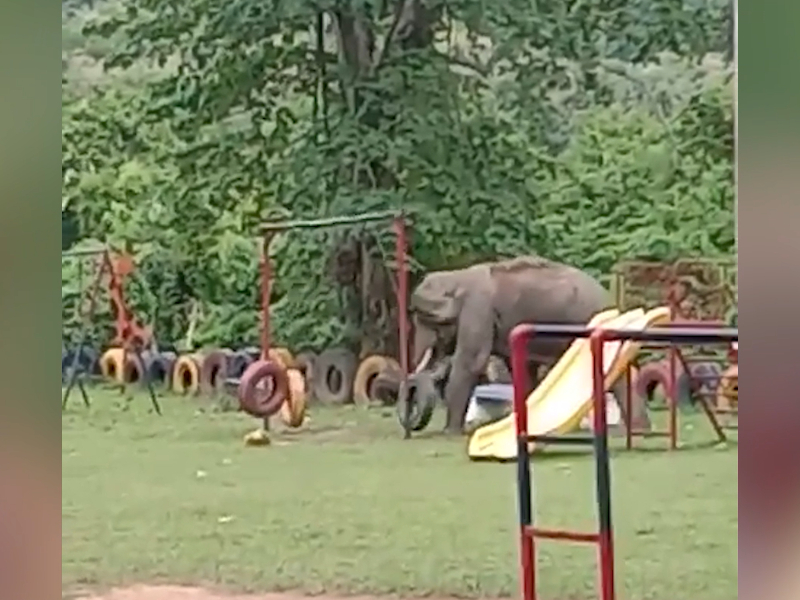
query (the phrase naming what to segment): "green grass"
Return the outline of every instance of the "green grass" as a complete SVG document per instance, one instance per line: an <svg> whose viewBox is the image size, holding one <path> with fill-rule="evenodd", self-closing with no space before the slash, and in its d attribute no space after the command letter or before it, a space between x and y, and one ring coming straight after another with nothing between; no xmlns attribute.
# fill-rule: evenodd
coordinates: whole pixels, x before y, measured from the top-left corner
<svg viewBox="0 0 800 600"><path fill-rule="evenodd" d="M239 590L299 590L310 592L425 594L469 596L513 596L519 592L514 466L468 462L464 442L435 436L403 442L392 411L361 411L351 407L314 411L304 433L277 433L271 447L247 448L241 439L257 422L241 414L215 412L194 401L163 397L164 417L153 415L144 396L126 404L116 392L94 390L92 409L84 409L76 395L62 419L63 501L62 586L65 590L143 582L211 584ZM616 535L617 587L620 598L670 600L729 600L737 596L737 451L734 443L726 449L688 447L675 452L615 451L612 464L613 514ZM590 455L548 455L534 461L536 512L540 526L595 529L593 462ZM597 597L594 547L543 541L539 554L541 597L547 599L585 599ZM709 425L696 415L682 417L682 440L713 441ZM647 446L665 446L665 440L652 440Z"/></svg>

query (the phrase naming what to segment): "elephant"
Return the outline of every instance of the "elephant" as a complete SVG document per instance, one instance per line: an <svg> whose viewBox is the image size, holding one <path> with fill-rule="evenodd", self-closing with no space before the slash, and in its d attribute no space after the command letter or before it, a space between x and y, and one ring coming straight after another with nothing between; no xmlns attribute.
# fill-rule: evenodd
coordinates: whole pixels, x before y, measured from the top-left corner
<svg viewBox="0 0 800 600"><path fill-rule="evenodd" d="M580 269L538 256L523 256L500 261L480 263L458 270L438 271L427 274L412 292L409 304L413 326L412 360L418 373L443 356L452 355L451 368L444 391L444 400L447 410L446 432L462 434L469 397L492 354L510 361L509 333L519 323L577 324L584 325L596 314L614 305L609 293L594 277ZM533 338L529 347L531 386L537 385L539 367L551 367L573 341L565 338ZM613 389L620 405L624 406L625 385Z"/></svg>

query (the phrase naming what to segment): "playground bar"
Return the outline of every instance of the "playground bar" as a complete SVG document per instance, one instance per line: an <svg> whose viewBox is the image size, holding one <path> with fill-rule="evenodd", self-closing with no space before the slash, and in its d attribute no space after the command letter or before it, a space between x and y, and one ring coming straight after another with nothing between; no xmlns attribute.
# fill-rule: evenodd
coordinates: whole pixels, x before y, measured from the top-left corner
<svg viewBox="0 0 800 600"><path fill-rule="evenodd" d="M262 233L273 233L280 232L292 229L307 229L324 228L396 219L404 216L401 211L378 211L373 212L335 217L328 217L313 219L303 219L269 222L262 224L261 229Z"/></svg>
<svg viewBox="0 0 800 600"><path fill-rule="evenodd" d="M407 255L408 250L406 222L403 213L396 213L393 219L393 226L395 234L395 259L397 263L397 282L398 332L399 354L402 376L404 381L411 369L410 362L408 318L408 290L409 289Z"/></svg>
<svg viewBox="0 0 800 600"><path fill-rule="evenodd" d="M694 326L684 327L665 325L659 325L645 330L613 329L602 328L604 341L608 342L620 340L628 341L670 343L683 344L708 344L738 342L738 329L727 327L723 328ZM524 335L526 339L534 336L554 338L590 338L596 329L580 325L543 325L521 324L514 328L511 334L511 339L517 336Z"/></svg>
<svg viewBox="0 0 800 600"><path fill-rule="evenodd" d="M595 533L580 533L563 530L554 530L542 529L531 526L528 530L528 535L544 539L581 542L599 543L599 534Z"/></svg>
<svg viewBox="0 0 800 600"><path fill-rule="evenodd" d="M545 434L541 435L529 435L528 440L532 442L549 443L555 443L567 445L592 445L594 442L593 436L585 435L550 435Z"/></svg>
<svg viewBox="0 0 800 600"><path fill-rule="evenodd" d="M627 340L643 342L659 342L672 344L738 342L738 328L656 327L644 330L608 329L595 329L582 326L521 324L514 328L509 337L511 352L514 409L517 439L518 506L520 526L520 561L522 581L523 600L536 600L535 538L594 543L599 545L600 583L600 600L615 600L614 562L606 408L605 404L604 343L608 341ZM527 369L527 344L533 336L581 338L590 338L592 353L593 387L593 433L591 437L594 447L596 471L596 499L598 507L599 527L598 534L539 529L533 526L529 442L538 440L553 443L576 443L576 435L562 441L559 436L530 436L528 430L526 401L531 387Z"/></svg>
<svg viewBox="0 0 800 600"><path fill-rule="evenodd" d="M100 247L87 249L77 249L69 250L62 252L62 258L82 257L98 255L104 253L109 249L105 246Z"/></svg>
<svg viewBox="0 0 800 600"><path fill-rule="evenodd" d="M407 316L408 289L409 285L408 278L406 212L394 210L362 213L353 215L335 217L267 222L261 225L261 234L262 238L260 272L261 318L261 330L260 339L262 360L267 360L271 342L270 300L273 274L269 251L274 235L296 229L313 229L352 225L372 222L391 221L396 238L397 283L396 288L397 294L400 361L404 378L409 371L409 336ZM265 418L264 423L266 428L269 420Z"/></svg>

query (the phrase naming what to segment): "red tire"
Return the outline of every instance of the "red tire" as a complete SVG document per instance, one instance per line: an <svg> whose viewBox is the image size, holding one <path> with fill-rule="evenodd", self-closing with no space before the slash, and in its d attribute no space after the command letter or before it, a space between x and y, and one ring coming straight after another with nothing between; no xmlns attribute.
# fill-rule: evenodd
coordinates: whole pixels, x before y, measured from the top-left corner
<svg viewBox="0 0 800 600"><path fill-rule="evenodd" d="M227 350L211 350L204 353L200 364L200 388L202 393L209 395L213 395L221 391L227 378L227 371L228 363L230 359L231 351Z"/></svg>
<svg viewBox="0 0 800 600"><path fill-rule="evenodd" d="M670 370L669 361L663 360L646 363L638 372L633 383L634 392L648 403L652 402L654 392L660 387L668 402L671 397L669 390L669 376ZM690 403L692 399L691 380L689 376L678 363L675 381L676 391L675 398L678 405Z"/></svg>
<svg viewBox="0 0 800 600"><path fill-rule="evenodd" d="M259 360L254 362L245 370L239 383L238 392L238 397L241 409L245 412L257 418L267 418L277 413L288 396L289 392L289 380L285 369L280 365L272 361Z"/></svg>

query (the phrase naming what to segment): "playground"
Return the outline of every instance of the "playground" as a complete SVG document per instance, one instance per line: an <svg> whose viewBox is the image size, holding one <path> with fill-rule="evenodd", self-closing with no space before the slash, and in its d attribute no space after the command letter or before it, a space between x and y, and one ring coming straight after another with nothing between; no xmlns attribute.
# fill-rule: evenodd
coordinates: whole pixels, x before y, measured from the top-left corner
<svg viewBox="0 0 800 600"><path fill-rule="evenodd" d="M404 224L401 214L355 216L349 220L390 220L396 234L398 354L356 357L334 347L309 359L271 343L270 314L271 260L262 261L260 347L241 350L207 348L179 355L158 349L149 327L141 325L125 303L123 280L133 272L133 262L104 248L87 253L97 258L76 344L62 348L63 590L73 598L107 593L138 600L206 598L204 589L226 594L269 591L308 595L467 598L579 599L728 599L737 593L737 461L735 415L738 404L738 329L726 327L734 296L722 275L726 266L703 260L620 265L613 283L617 308L597 312L582 324L556 325L525 317L508 334L511 372L489 364L469 404L479 412L492 403L505 409L474 425L464 441L445 434L438 380L453 377L447 357L430 366L433 350L421 354L415 322L415 361L410 361ZM104 276L115 319L115 337L103 353L86 354L86 336ZM529 342L550 337L570 340L568 349L535 385L528 367ZM332 225L329 220L264 225L263 257L272 238L289 230ZM505 268L533 277L562 266L525 257ZM500 400L479 397L486 387L506 393ZM656 298L636 298L636 290L656 290ZM330 373L339 370L339 384L331 383Z"/></svg>
<svg viewBox="0 0 800 600"><path fill-rule="evenodd" d="M140 584L200 586L221 596L283 590L292 594L389 595L408 597L518 597L520 586L515 466L466 460L464 443L436 434L443 417L438 413L430 430L406 442L399 433L394 408L366 411L354 406L315 409L301 431L276 425L271 447L251 448L237 442L253 423L244 413L214 412L213 405L175 396L161 398L163 416L154 414L145 393L127 400L116 391L92 390L93 406L89 412L77 401L63 414L63 589L66 597L86 597ZM690 410L680 415L679 449L668 452L665 439L636 440L634 451L624 451L624 438L611 437L611 470L618 597L636 600L687 597L703 600L728 600L737 594L737 451L734 436L724 445L715 444L713 431L704 416ZM596 529L594 462L591 450L554 448L533 461L535 512L540 524L556 528ZM595 598L597 583L597 559L594 547L543 541L538 545L539 593L542 598ZM136 588L118 600L198 600L212 597L198 591ZM665 426L667 411L654 411L654 423Z"/></svg>

